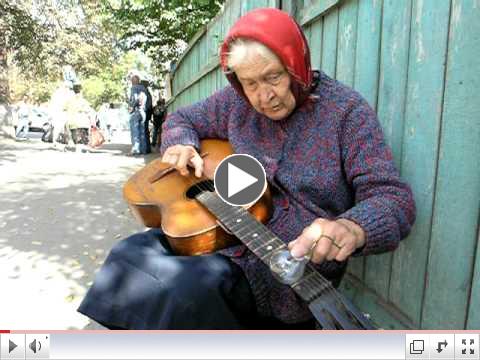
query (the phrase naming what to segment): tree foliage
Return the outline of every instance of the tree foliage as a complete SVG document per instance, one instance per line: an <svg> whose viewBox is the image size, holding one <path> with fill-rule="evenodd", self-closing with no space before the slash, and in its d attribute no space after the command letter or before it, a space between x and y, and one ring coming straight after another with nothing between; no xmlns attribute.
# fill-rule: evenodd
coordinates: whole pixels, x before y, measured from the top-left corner
<svg viewBox="0 0 480 360"><path fill-rule="evenodd" d="M103 0L103 5L106 12L110 14L112 24L118 32L121 45L127 49L139 48L152 58L159 72L166 71L165 65L171 61L177 60L189 40L218 13L222 6L224 0Z"/></svg>
<svg viewBox="0 0 480 360"><path fill-rule="evenodd" d="M7 0L0 2L0 35L2 48L9 52L13 52L16 59L20 63L32 61L32 59L41 52L43 43L47 42L52 40L49 27L33 17L31 13L20 3L16 1L14 2ZM28 48L29 56L25 55Z"/></svg>
<svg viewBox="0 0 480 360"><path fill-rule="evenodd" d="M142 62L138 52L131 51L122 55L117 62L103 69L95 75L86 78L82 83L83 93L86 98L94 108L98 108L102 103L118 102L122 102L126 100L126 95L125 91L127 87L127 80L126 76L130 70L134 69L147 72L151 70Z"/></svg>
<svg viewBox="0 0 480 360"><path fill-rule="evenodd" d="M220 9L224 0L32 0L0 0L0 49L5 49L9 58L10 92L16 99L26 92L37 102L46 101L55 87L62 82L62 69L64 65L71 65L82 80L85 94L94 106L104 102L117 101L124 98L125 77L129 70L143 66L129 50L136 49L150 57L156 69L144 69L152 75L161 75L170 61L178 59L186 44Z"/></svg>

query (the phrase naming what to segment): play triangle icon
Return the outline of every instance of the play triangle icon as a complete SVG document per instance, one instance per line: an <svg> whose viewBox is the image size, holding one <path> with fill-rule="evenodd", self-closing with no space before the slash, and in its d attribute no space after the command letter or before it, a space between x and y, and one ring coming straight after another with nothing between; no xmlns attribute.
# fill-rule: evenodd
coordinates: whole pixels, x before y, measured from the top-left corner
<svg viewBox="0 0 480 360"><path fill-rule="evenodd" d="M228 162L228 196L229 198L234 195L247 188L258 181L260 181L255 177L236 166Z"/></svg>
<svg viewBox="0 0 480 360"><path fill-rule="evenodd" d="M17 345L13 342L10 339L9 341L9 353L11 353L16 347L17 349Z"/></svg>

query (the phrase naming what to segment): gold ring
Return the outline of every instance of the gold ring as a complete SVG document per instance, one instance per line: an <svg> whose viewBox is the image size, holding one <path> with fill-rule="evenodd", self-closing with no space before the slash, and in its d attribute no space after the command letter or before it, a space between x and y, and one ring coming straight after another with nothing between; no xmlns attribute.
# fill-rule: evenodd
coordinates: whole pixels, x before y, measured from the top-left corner
<svg viewBox="0 0 480 360"><path fill-rule="evenodd" d="M321 237L320 237L315 240L314 241L311 246L310 249L310 251L314 251L313 250L316 246Z"/></svg>
<svg viewBox="0 0 480 360"><path fill-rule="evenodd" d="M341 247L343 246L338 245L335 240L335 238L333 238L327 235L321 235L319 238L319 239L323 237L324 237L330 240L332 244L333 245L339 249L343 248Z"/></svg>

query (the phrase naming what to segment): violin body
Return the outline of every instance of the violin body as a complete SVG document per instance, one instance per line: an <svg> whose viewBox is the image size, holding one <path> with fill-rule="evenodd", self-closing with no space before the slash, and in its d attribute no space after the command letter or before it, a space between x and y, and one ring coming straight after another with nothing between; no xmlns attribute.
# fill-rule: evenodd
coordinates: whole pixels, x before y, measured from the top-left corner
<svg viewBox="0 0 480 360"><path fill-rule="evenodd" d="M178 255L198 255L210 253L240 243L236 237L227 231L225 227L199 202L195 198L199 187L213 189L213 178L216 167L225 158L234 152L228 141L209 139L201 141L200 153L204 161L204 172L201 178L197 178L191 169L189 176L183 176L168 164L164 163L159 159L154 160L134 174L125 184L123 190L123 195L135 217L147 227L162 229L174 253ZM268 187L266 192L256 203L246 207L251 214L260 222L265 223L271 217L271 196Z"/></svg>

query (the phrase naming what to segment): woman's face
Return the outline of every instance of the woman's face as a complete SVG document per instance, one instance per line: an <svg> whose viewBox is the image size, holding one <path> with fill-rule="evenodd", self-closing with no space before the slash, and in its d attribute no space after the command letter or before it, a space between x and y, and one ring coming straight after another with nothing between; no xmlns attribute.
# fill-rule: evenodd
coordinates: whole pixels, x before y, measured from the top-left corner
<svg viewBox="0 0 480 360"><path fill-rule="evenodd" d="M278 59L272 60L268 60L259 55L255 55L247 62L241 65L235 67L234 71L250 103L255 109L258 112L273 120L280 120L287 117L294 109L296 104L294 96L290 89L291 80L289 75L283 65Z"/></svg>

